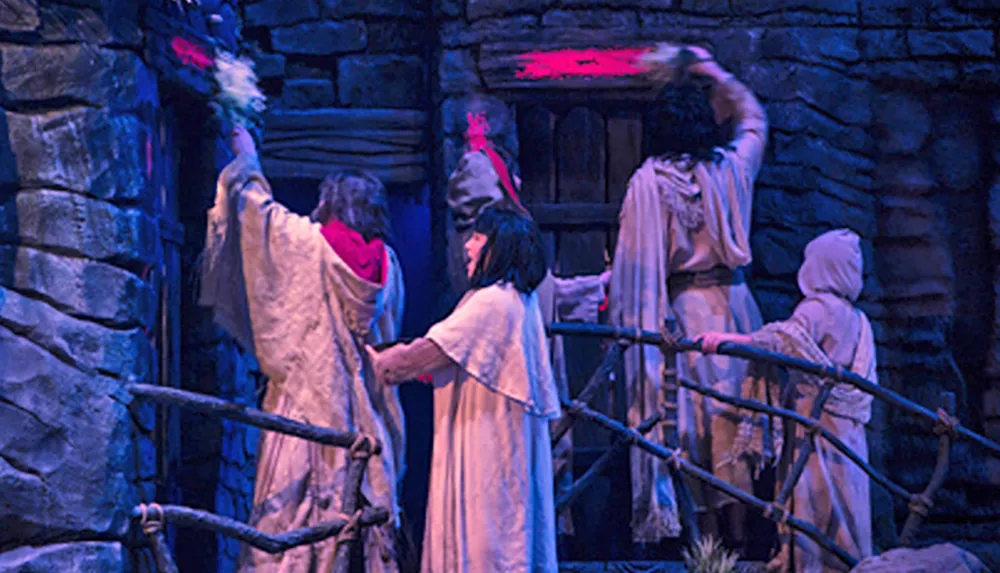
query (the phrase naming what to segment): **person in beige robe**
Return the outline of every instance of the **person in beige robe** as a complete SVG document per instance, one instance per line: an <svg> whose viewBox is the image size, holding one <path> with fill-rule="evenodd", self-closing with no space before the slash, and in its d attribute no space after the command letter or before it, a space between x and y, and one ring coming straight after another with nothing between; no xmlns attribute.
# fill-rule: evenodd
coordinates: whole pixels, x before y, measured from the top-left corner
<svg viewBox="0 0 1000 573"><path fill-rule="evenodd" d="M516 212L490 209L481 214L466 247L472 286L450 316L433 326L423 338L373 354L377 377L387 383L399 383L432 371L434 390L434 431L430 483L421 571L440 573L523 572L556 572L557 562L549 421L560 416L557 390L552 375L537 289L545 275L540 233L532 221Z"/></svg>
<svg viewBox="0 0 1000 573"><path fill-rule="evenodd" d="M372 176L362 173L336 175L324 182L315 221L292 213L273 199L269 184L261 172L252 140L244 129L234 131L233 148L238 157L220 173L215 204L208 213L208 233L202 262L200 304L211 308L215 321L255 354L268 381L263 410L313 425L363 433L381 442L382 453L369 459L362 490L365 503L389 509L393 518L383 526L365 528L362 534L367 573L396 572L393 541L398 512L397 488L403 472L404 434L403 416L396 389L377 384L364 346L397 338L403 310L403 285L400 267L393 251L376 237L366 237L361 233L380 228L364 218L386 219L384 188ZM251 526L274 535L340 517L349 451L265 430L261 433ZM245 546L239 566L241 572L306 573L331 570L337 546L334 538L273 555ZM350 192L371 209L367 213L346 208L344 199Z"/></svg>
<svg viewBox="0 0 1000 573"><path fill-rule="evenodd" d="M877 371L874 340L870 323L864 312L853 306L863 287L863 263L859 237L851 231L842 229L826 233L813 240L805 249L805 260L798 274L798 284L805 298L797 306L789 320L769 324L748 336L710 333L699 338L705 351L714 352L723 341L748 344L828 366L840 366L877 384ZM782 468L785 472L809 439L816 447L795 487L789 504L793 515L816 526L859 560L872 555L872 526L869 477L863 470L820 437L811 437L800 425L794 434L786 439ZM865 425L871 418L871 396L848 384L836 383L821 415L820 423L866 461L868 456ZM824 551L805 535L782 528L783 549L769 564L770 571L795 571L799 573L822 573L849 570L835 556ZM797 371L790 371L789 390L783 406L808 417L820 386L825 380ZM753 440L740 444L734 452L736 456L766 457L756 436ZM747 424L759 431L760 425L752 422L754 415L746 413Z"/></svg>
<svg viewBox="0 0 1000 573"><path fill-rule="evenodd" d="M530 218L530 214L516 196L521 183L517 175L509 175L510 170L502 156L487 146L464 154L455 170L449 178L447 197L451 217L452 231L449 235L448 254L449 274L453 288L458 295L467 292L469 284L464 248L479 214L489 207L513 209ZM599 308L606 298L605 290L610 279L610 271L597 275L584 275L562 278L548 272L537 290L544 323L561 322L598 322ZM557 497L572 486L572 431L568 431L553 447L553 468ZM563 336L550 338L552 368L561 400L571 400L566 369ZM570 508L566 508L559 514L559 534L572 535L574 531Z"/></svg>
<svg viewBox="0 0 1000 573"><path fill-rule="evenodd" d="M768 126L765 113L752 93L700 48L689 48L701 60L686 69L691 78L666 85L659 104L647 118L652 154L631 177L620 215L620 227L610 281L610 321L621 326L660 332L667 317L675 317L682 333L690 337L709 331L750 332L761 326L761 315L740 270L751 262L750 229L754 180L762 163ZM723 463L735 438L738 421L732 408L685 389L678 390L678 443L687 459L748 492L752 486L749 470ZM649 544L680 535L681 529L674 489L665 461L632 448L631 459L633 540ZM625 355L626 384L629 403L628 422L633 427L662 408L664 358L659 349L635 344ZM686 352L678 357L677 375L731 395L738 394L747 369L745 361ZM717 532L717 511L728 505L729 540L738 547L744 542L745 509L730 498L689 479L704 534ZM721 144L714 111L732 116L734 131L732 140ZM668 438L662 425L648 435L661 444ZM697 82L708 81L714 99L710 103L708 91Z"/></svg>

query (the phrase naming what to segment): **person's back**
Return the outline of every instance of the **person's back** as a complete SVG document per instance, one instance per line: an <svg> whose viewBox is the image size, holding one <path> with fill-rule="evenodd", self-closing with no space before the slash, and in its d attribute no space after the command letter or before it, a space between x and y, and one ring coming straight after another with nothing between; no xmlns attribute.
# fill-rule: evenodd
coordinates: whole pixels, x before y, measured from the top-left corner
<svg viewBox="0 0 1000 573"><path fill-rule="evenodd" d="M727 142L716 122L708 88L693 77L666 86L647 119L650 156L632 176L620 216L620 229L611 280L611 320L622 326L657 331L663 329L665 318L675 317L684 335L692 337L707 331L748 332L760 327L760 313L741 272L751 260L749 235L754 181L761 164L767 136L766 114L749 90L714 62L705 50L690 48L700 60L686 70L711 82L718 111L732 114L735 131ZM751 488L750 472L717 463L730 449L737 431L730 408L682 388L678 394L678 443L692 461L748 492ZM666 465L634 450L632 456L633 506L633 539L648 543L679 535L680 525ZM662 400L663 355L655 351L632 349L626 355L626 373L630 404L629 422L633 427L657 411ZM737 394L747 366L744 361L688 353L678 358L677 375L729 394ZM730 539L737 547L743 543L744 508L698 483L692 486L704 533L716 532L716 510L729 506ZM660 427L650 436L655 442L667 439Z"/></svg>
<svg viewBox="0 0 1000 573"><path fill-rule="evenodd" d="M394 388L377 386L371 378L363 345L397 337L403 308L402 274L394 253L381 242L387 230L384 188L368 174L340 174L325 182L314 220L291 213L273 199L269 185L261 172L252 143L244 131L234 137L235 160L220 174L216 202L208 216L209 228L202 277L201 304L212 308L216 321L255 354L268 381L264 410L307 423L361 433L382 443L382 453L369 461L364 484L366 502L397 514L397 486L403 471L403 412ZM261 434L251 525L272 535L338 518L349 452L264 430ZM241 557L240 570L296 573L331 568L337 540L331 539L274 555L247 547ZM373 527L362 533L367 553L374 557L384 548L383 558L366 559L368 573L396 570L391 548L380 540L393 538L395 518L378 531ZM368 209L352 209L360 204L370 205Z"/></svg>

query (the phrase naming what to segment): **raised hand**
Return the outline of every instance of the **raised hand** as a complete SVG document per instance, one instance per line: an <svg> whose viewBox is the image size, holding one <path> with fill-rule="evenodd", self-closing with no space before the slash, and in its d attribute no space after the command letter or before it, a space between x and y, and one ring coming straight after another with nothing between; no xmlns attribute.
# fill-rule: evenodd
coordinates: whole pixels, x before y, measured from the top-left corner
<svg viewBox="0 0 1000 573"><path fill-rule="evenodd" d="M230 135L230 147L234 154L238 155L242 153L256 155L256 151L255 144L251 135L242 125L236 125L233 129Z"/></svg>

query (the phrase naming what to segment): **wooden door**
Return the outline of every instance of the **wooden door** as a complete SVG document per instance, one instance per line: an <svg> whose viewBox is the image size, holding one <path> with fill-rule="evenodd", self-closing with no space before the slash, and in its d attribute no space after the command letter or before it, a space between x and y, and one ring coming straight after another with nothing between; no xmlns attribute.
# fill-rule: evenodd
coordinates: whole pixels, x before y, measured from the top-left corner
<svg viewBox="0 0 1000 573"><path fill-rule="evenodd" d="M556 277L601 273L605 268L606 256L613 255L617 229L618 214L630 175L641 162L642 123L640 114L626 105L561 105L546 102L519 104L518 111L519 164L521 171L523 200L544 232ZM564 560L614 559L624 557L629 549L628 513L620 510L630 504L627 455L621 455L573 506L575 534L560 551ZM603 355L602 344L597 340L568 338L565 342L567 370L571 395L577 395L599 364ZM609 433L591 425L574 425L574 475L580 476L610 445ZM621 383L615 383L611 393L599 396L592 405L618 419L624 419L624 395Z"/></svg>

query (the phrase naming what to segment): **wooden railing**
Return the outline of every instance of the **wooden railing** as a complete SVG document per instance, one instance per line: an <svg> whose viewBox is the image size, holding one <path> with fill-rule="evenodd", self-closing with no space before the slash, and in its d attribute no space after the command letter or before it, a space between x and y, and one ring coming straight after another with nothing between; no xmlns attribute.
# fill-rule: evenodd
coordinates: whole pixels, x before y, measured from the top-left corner
<svg viewBox="0 0 1000 573"><path fill-rule="evenodd" d="M180 506L151 504L138 506L132 511L149 540L158 573L179 573L163 535L163 527L167 521L183 527L205 529L235 538L263 551L273 554L336 537L337 547L333 569L333 573L349 573L351 566L350 559L352 546L359 542L361 528L386 523L390 517L388 509L379 507L360 508L362 480L370 457L381 453L381 445L376 439L356 432L343 432L307 424L206 395L156 385L132 384L127 388L135 398L159 402L293 436L325 445L347 449L350 453L340 517L309 527L296 529L276 535L267 534L235 520L205 511Z"/></svg>
<svg viewBox="0 0 1000 573"><path fill-rule="evenodd" d="M940 407L933 411L851 372L747 346L723 342L717 353L813 374L822 381L818 395L808 416L753 400L728 395L677 376L671 356L684 352L702 352L699 344L685 338L667 339L660 333L580 323L553 323L548 328L550 335L588 336L613 340L599 369L576 399L562 404L571 418L584 419L610 430L615 436L611 449L595 462L557 501L558 510L573 502L623 447L631 445L669 461L683 527L688 540L698 539L698 530L693 500L680 474L686 475L761 511L765 517L801 532L852 568L858 560L814 525L797 518L786 509L787 503L813 452L813 440L806 440L773 502L765 501L739 489L683 459L672 431L665 432L667 444L655 444L643 436L659 423L667 422L676 408L676 392L682 387L736 407L780 417L802 425L811 433L823 439L857 465L874 481L908 503L910 511L900 537L900 545L908 545L933 504L932 498L944 481L950 461L950 446L955 439L970 441L995 457L1000 457L1000 445L962 426L954 416L954 394L942 393ZM911 493L875 468L819 423L826 400L837 383L848 384L924 420L939 437L938 455L934 474L923 492ZM633 429L589 408L589 403L609 382L609 375L627 347L634 343L660 346L667 357L664 377L662 413L652 416ZM559 426L554 439L569 430L570 421Z"/></svg>

